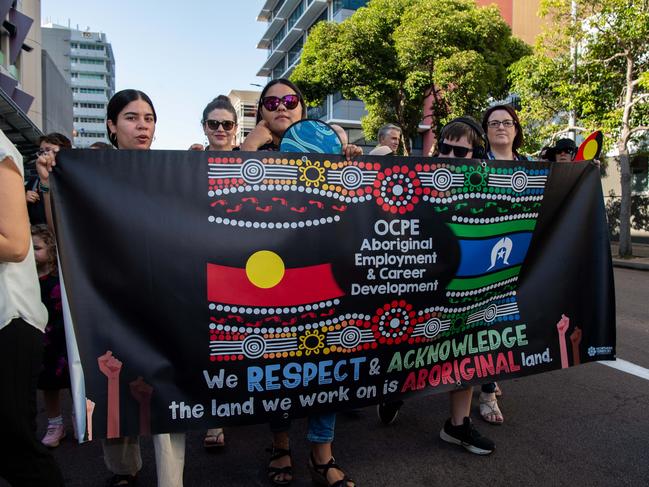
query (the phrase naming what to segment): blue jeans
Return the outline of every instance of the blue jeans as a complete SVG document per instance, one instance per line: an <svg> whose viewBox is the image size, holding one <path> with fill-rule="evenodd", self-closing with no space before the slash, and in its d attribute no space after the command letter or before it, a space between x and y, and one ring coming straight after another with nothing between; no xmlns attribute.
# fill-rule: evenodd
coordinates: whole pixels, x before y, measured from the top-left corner
<svg viewBox="0 0 649 487"><path fill-rule="evenodd" d="M335 427L336 413L328 413L326 414L316 414L308 416L308 423L307 440L314 443L331 443L334 438L334 431ZM279 419L270 422L270 428L273 433L287 432L290 427L291 421Z"/></svg>

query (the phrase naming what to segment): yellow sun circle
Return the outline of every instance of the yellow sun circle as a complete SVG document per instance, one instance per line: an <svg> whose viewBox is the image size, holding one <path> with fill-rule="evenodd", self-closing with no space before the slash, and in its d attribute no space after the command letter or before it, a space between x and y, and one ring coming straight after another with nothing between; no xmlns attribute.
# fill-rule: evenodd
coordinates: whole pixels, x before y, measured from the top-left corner
<svg viewBox="0 0 649 487"><path fill-rule="evenodd" d="M251 255L246 262L246 274L249 280L256 286L264 289L271 288L278 284L284 276L285 272L285 268L284 263L279 255L271 251L265 250L261 250Z"/></svg>
<svg viewBox="0 0 649 487"><path fill-rule="evenodd" d="M583 151L584 159L587 160L592 159L595 155L597 151L599 145L596 140L592 140L587 143L587 144Z"/></svg>

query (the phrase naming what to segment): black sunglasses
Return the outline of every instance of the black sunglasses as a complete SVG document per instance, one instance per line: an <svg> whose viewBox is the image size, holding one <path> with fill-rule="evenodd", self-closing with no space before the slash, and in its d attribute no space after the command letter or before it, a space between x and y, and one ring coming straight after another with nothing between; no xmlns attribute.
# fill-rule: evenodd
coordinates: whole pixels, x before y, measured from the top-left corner
<svg viewBox="0 0 649 487"><path fill-rule="evenodd" d="M443 155L448 155L452 152L454 156L460 158L464 158L468 153L468 152L473 150L472 148L468 148L460 146L453 145L442 142L440 142L438 148L439 146L439 153Z"/></svg>
<svg viewBox="0 0 649 487"><path fill-rule="evenodd" d="M564 149L559 149L555 151L555 155L556 154L566 153L572 156L576 154L576 149L573 149L568 148Z"/></svg>
<svg viewBox="0 0 649 487"><path fill-rule="evenodd" d="M220 120L207 119L209 120L205 120L205 123L209 129L214 131L218 130L221 125L225 131L229 131L233 129L235 125L235 122L230 120L218 121Z"/></svg>
<svg viewBox="0 0 649 487"><path fill-rule="evenodd" d="M295 94L290 94L282 97L272 96L267 96L261 99L261 104L269 111L273 111L277 110L281 102L288 110L295 109L300 102L299 96Z"/></svg>

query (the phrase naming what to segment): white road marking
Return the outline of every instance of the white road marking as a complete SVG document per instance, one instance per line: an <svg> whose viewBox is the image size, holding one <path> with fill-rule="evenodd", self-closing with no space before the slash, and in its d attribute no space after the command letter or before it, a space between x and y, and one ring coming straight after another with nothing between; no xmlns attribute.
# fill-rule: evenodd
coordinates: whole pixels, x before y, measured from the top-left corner
<svg viewBox="0 0 649 487"><path fill-rule="evenodd" d="M640 366L622 359L618 359L614 361L599 361L600 364L631 374L649 381L649 369Z"/></svg>

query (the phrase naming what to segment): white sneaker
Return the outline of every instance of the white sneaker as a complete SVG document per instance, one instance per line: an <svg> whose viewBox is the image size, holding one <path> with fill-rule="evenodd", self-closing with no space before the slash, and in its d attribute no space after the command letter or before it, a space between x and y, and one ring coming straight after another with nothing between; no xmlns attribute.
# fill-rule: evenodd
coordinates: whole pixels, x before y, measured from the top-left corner
<svg viewBox="0 0 649 487"><path fill-rule="evenodd" d="M65 429L64 425L48 425L46 434L41 441L42 441L42 444L50 448L54 448L59 446L60 442L66 435Z"/></svg>

